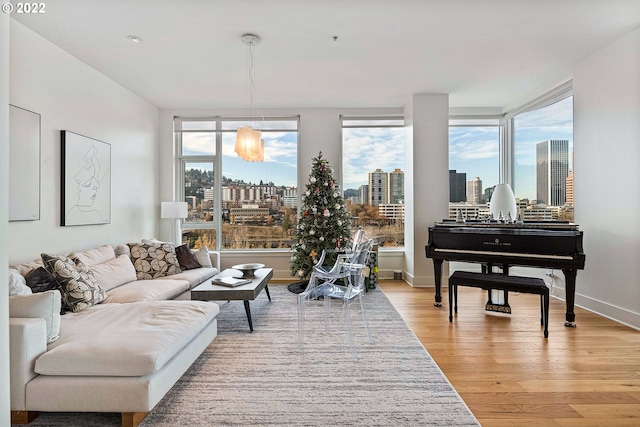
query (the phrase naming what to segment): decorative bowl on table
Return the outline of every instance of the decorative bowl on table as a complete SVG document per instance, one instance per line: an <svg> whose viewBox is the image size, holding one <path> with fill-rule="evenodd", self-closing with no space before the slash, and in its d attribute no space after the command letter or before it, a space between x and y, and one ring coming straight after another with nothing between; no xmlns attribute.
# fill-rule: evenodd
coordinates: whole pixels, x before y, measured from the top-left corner
<svg viewBox="0 0 640 427"><path fill-rule="evenodd" d="M266 266L264 264L256 263L248 263L246 264L241 264L232 266L231 268L237 270L241 272L243 278L250 278L255 277L255 271Z"/></svg>

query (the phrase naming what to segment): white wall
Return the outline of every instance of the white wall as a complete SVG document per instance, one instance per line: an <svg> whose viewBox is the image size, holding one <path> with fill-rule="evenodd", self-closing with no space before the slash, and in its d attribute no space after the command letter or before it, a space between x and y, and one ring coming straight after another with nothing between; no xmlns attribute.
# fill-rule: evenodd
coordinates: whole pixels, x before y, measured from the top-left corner
<svg viewBox="0 0 640 427"><path fill-rule="evenodd" d="M586 255L585 272L578 271L576 304L640 328L640 185L640 55L640 28L578 63L573 70L574 103L575 173L575 219L584 233L584 248Z"/></svg>
<svg viewBox="0 0 640 427"><path fill-rule="evenodd" d="M8 274L8 245L4 244L8 239L8 180L9 122L9 47L10 22L9 15L2 13L0 17L0 243L0 298L0 379L0 425L9 425L10 421L9 376L9 338L8 315L8 284L7 280Z"/></svg>
<svg viewBox="0 0 640 427"><path fill-rule="evenodd" d="M41 252L64 253L98 246L106 243L115 244L124 243L157 234L159 217L158 150L159 114L158 109L87 65L73 57L15 20L11 20L10 91L10 103L41 114L41 219L37 221L13 222L9 223L9 263L26 261L38 257ZM111 144L111 223L103 225L60 227L60 149L60 130L69 130Z"/></svg>

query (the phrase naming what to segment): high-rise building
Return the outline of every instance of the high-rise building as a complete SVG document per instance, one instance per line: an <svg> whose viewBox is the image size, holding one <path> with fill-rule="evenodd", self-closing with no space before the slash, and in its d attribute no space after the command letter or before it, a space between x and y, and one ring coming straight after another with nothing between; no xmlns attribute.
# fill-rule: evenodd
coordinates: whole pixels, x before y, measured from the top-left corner
<svg viewBox="0 0 640 427"><path fill-rule="evenodd" d="M453 203L462 202L466 202L466 173L457 173L456 170L449 170L450 199L449 201Z"/></svg>
<svg viewBox="0 0 640 427"><path fill-rule="evenodd" d="M358 193L359 203L364 204L369 204L369 186L367 185L361 185L358 190Z"/></svg>
<svg viewBox="0 0 640 427"><path fill-rule="evenodd" d="M384 172L380 169L376 169L375 171L368 174L368 184L369 204L376 206L387 203L389 199L388 176L389 174Z"/></svg>
<svg viewBox="0 0 640 427"><path fill-rule="evenodd" d="M471 180L467 182L467 192L466 199L467 203L474 204L480 204L482 201L482 180L478 177L476 177Z"/></svg>
<svg viewBox="0 0 640 427"><path fill-rule="evenodd" d="M388 203L395 204L404 203L404 172L400 169L396 168L394 171L389 173L389 199Z"/></svg>
<svg viewBox="0 0 640 427"><path fill-rule="evenodd" d="M552 206L561 206L565 204L566 200L566 179L569 173L568 146L568 140L547 140L536 145L536 163L537 203Z"/></svg>
<svg viewBox="0 0 640 427"><path fill-rule="evenodd" d="M570 206L574 206L574 181L573 170L571 170L568 175L566 179L566 199L565 204Z"/></svg>

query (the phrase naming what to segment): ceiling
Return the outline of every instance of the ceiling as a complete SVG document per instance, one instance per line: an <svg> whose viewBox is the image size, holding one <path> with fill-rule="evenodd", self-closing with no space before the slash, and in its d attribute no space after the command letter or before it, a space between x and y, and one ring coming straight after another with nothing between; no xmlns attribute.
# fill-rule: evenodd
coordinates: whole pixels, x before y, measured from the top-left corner
<svg viewBox="0 0 640 427"><path fill-rule="evenodd" d="M13 18L159 108L240 108L246 106L247 47L240 41L243 33L256 33L263 40L255 49L255 103L258 108L349 107L403 107L414 93L449 93L451 107L506 107L523 97L568 78L573 64L640 26L640 0L217 0L48 0L44 14L12 14ZM126 36L137 35L143 42L134 45Z"/></svg>

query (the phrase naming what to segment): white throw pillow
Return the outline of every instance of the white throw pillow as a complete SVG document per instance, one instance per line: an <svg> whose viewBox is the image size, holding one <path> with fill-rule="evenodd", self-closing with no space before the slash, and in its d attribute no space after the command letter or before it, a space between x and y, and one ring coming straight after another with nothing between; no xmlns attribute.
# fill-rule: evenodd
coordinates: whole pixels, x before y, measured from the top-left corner
<svg viewBox="0 0 640 427"><path fill-rule="evenodd" d="M205 246L195 251L195 254L196 258L202 267L206 267L210 268L213 267L209 253L209 249Z"/></svg>
<svg viewBox="0 0 640 427"><path fill-rule="evenodd" d="M31 289L26 285L26 281L25 277L20 274L18 270L9 268L9 296L24 295L32 294Z"/></svg>
<svg viewBox="0 0 640 427"><path fill-rule="evenodd" d="M74 252L75 257L84 263L87 267L91 267L97 264L103 263L110 260L114 259L116 257L113 248L109 245L104 245L98 248L79 252Z"/></svg>
<svg viewBox="0 0 640 427"><path fill-rule="evenodd" d="M98 264L91 266L90 269L93 273L96 280L105 291L112 289L119 286L136 280L136 271L128 255L122 254L114 259Z"/></svg>
<svg viewBox="0 0 640 427"><path fill-rule="evenodd" d="M9 316L15 318L42 318L46 321L47 335L47 342L51 343L58 339L59 335L60 327L61 295L59 290L51 290L28 295L20 295L9 297Z"/></svg>

